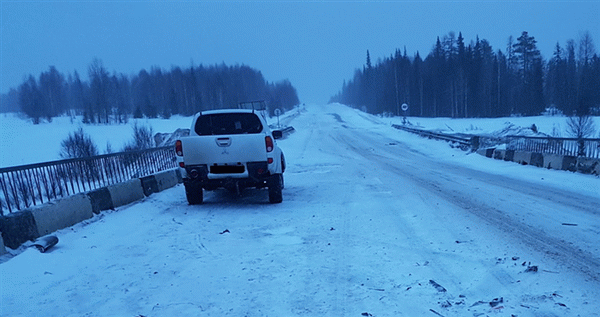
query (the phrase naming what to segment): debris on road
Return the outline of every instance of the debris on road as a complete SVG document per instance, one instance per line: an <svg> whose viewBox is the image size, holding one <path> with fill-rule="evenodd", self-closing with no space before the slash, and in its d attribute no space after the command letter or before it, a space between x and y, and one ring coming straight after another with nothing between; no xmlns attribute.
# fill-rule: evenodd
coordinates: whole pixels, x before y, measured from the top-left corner
<svg viewBox="0 0 600 317"><path fill-rule="evenodd" d="M438 292L446 292L447 290L442 286L436 282L432 280L429 280L429 282L431 285L435 287Z"/></svg>
<svg viewBox="0 0 600 317"><path fill-rule="evenodd" d="M41 253L45 253L48 249L57 244L59 240L57 236L51 235L52 236L47 236L39 238L33 242L32 246L36 247Z"/></svg>
<svg viewBox="0 0 600 317"><path fill-rule="evenodd" d="M489 304L491 307L495 307L502 303L503 303L503 297L499 297L501 298L496 298L489 302Z"/></svg>

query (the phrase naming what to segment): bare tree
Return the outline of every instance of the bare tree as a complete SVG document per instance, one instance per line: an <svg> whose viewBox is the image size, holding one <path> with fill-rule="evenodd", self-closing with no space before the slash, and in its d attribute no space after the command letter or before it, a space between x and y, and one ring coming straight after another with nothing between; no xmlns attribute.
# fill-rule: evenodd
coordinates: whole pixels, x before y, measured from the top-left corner
<svg viewBox="0 0 600 317"><path fill-rule="evenodd" d="M587 138L593 136L595 132L595 127L592 116L587 115L583 115L581 116L577 116L569 117L567 121L568 128L568 132L574 137L579 138Z"/></svg>
<svg viewBox="0 0 600 317"><path fill-rule="evenodd" d="M98 155L98 151L97 147L92 140L90 136L85 133L81 127L79 129L71 134L69 134L68 138L61 142L61 149L60 156L63 158L78 158L94 156Z"/></svg>
<svg viewBox="0 0 600 317"><path fill-rule="evenodd" d="M580 35L579 48L579 61L581 65L587 66L590 62L596 52L595 51L594 43L593 42L592 37L589 31L586 31Z"/></svg>
<svg viewBox="0 0 600 317"><path fill-rule="evenodd" d="M134 122L133 129L133 140L124 146L123 152L148 149L155 147L155 144L153 136L153 130L151 126L140 125L136 122Z"/></svg>
<svg viewBox="0 0 600 317"><path fill-rule="evenodd" d="M110 123L109 121L110 107L108 97L110 87L109 74L100 59L94 58L88 69L90 79L91 107L91 113L97 114L97 123Z"/></svg>
<svg viewBox="0 0 600 317"><path fill-rule="evenodd" d="M595 134L595 127L592 116L586 115L576 115L578 116L569 117L567 121L567 132L574 137L578 139L578 156L585 156L585 143L583 139L591 137Z"/></svg>

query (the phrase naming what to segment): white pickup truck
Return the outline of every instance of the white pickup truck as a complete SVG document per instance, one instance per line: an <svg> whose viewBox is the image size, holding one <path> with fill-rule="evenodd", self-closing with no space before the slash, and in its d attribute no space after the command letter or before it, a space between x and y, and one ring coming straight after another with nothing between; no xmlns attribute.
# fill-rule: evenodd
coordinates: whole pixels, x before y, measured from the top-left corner
<svg viewBox="0 0 600 317"><path fill-rule="evenodd" d="M269 203L282 203L282 191L284 184L283 175L286 165L284 155L275 140L282 137L282 132L278 130L271 131L267 123L264 109L225 109L200 112L194 116L191 127L189 136L176 141L176 154L181 170L188 203L192 205L203 203L203 190L213 190L219 188L225 188L239 194L242 189L250 187L261 188L267 187L269 192Z"/></svg>

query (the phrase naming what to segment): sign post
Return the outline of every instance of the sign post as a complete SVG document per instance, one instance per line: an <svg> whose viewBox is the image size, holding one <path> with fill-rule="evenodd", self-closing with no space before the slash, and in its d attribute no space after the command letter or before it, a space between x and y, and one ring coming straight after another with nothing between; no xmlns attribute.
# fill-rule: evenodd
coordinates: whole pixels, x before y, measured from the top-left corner
<svg viewBox="0 0 600 317"><path fill-rule="evenodd" d="M277 117L278 127L279 129L280 127L279 117L281 113L281 110L278 108L277 107L274 111L274 113Z"/></svg>
<svg viewBox="0 0 600 317"><path fill-rule="evenodd" d="M406 124L407 120L406 119L406 115L409 108L409 106L405 103L403 103L401 107L401 108L403 112L403 122L401 123Z"/></svg>

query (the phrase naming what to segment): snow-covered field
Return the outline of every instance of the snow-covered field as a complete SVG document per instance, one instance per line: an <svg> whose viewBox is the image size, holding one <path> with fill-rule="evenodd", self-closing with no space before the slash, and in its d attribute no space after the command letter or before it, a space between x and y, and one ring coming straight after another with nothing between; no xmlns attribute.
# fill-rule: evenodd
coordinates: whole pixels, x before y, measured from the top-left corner
<svg viewBox="0 0 600 317"><path fill-rule="evenodd" d="M120 152L125 145L133 140L133 126L136 121L141 126L151 127L154 133L172 133L178 128L189 128L191 124L191 117L173 116L170 120L160 119L131 119L128 124L114 125L85 125L81 123L81 116L74 120L69 117L54 118L51 123L45 121L38 125L34 125L20 114L9 113L0 115L0 167L4 167L37 163L61 159L59 155L61 148L61 142L66 139L80 127L90 136L98 148L100 154L104 154L108 145L112 148L112 152Z"/></svg>
<svg viewBox="0 0 600 317"><path fill-rule="evenodd" d="M335 103L327 106L307 105L299 115L282 117L282 123L294 126L296 132L279 143L288 160L283 204L268 205L266 190L245 190L240 198L225 191L206 192L204 205L189 206L180 185L56 233L61 242L45 255L29 247L14 251L0 260L0 316L434 316L600 316L600 179L594 176L545 169L494 160L449 147L446 143L422 138L390 127L402 119L372 116ZM58 120L36 127L7 116L2 117L2 166L50 160L57 157L61 140L80 125ZM410 118L412 123L433 129L450 129L456 132L492 132L502 129L507 120L519 126L536 125L540 131L551 135L553 126L566 127L566 118L538 117L466 120ZM115 127L83 126L102 149L109 140L114 150L131 138L131 125ZM148 120L155 132L169 132L189 126L189 117L169 120ZM34 131L45 137L31 141Z"/></svg>

